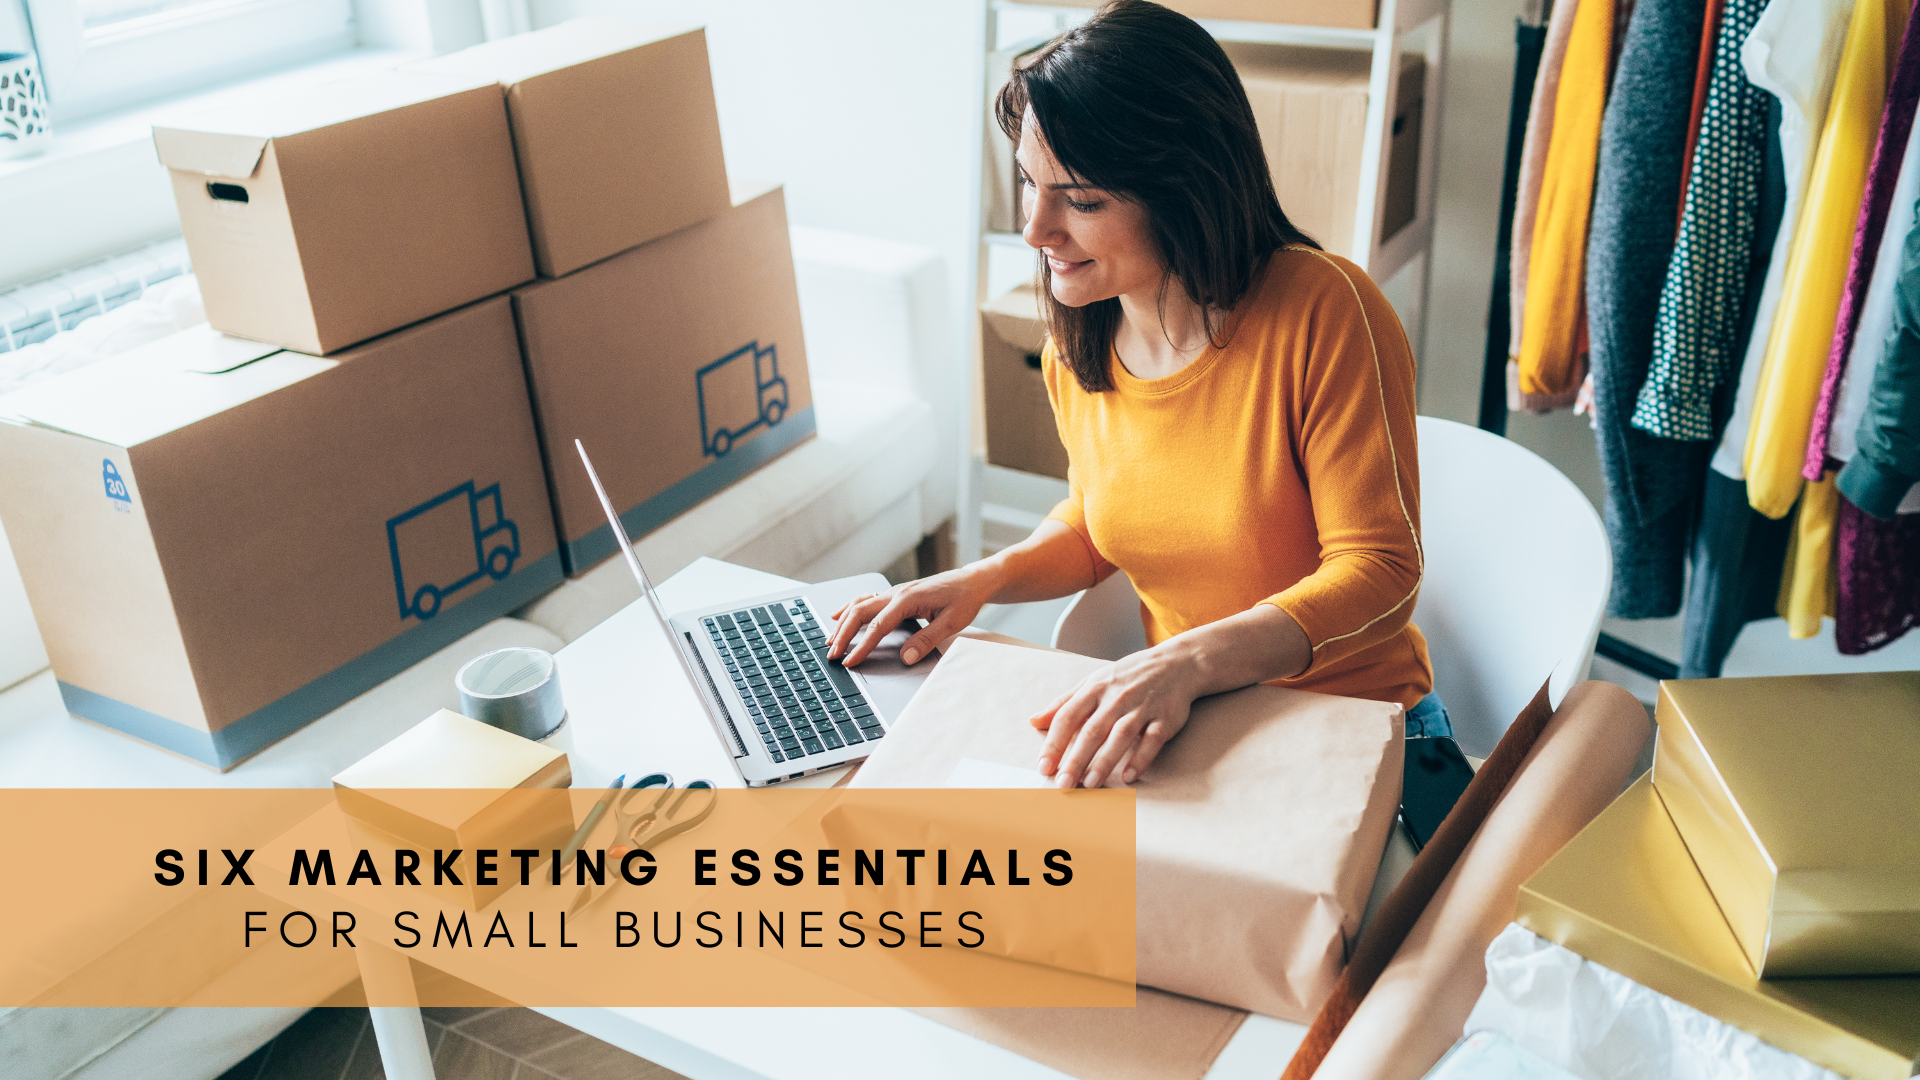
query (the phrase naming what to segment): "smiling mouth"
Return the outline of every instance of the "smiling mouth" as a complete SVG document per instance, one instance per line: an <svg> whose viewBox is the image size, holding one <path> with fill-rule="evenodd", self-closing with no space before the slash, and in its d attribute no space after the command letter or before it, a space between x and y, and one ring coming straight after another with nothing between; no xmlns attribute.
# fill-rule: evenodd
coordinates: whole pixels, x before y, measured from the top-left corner
<svg viewBox="0 0 1920 1080"><path fill-rule="evenodd" d="M1091 259L1079 261L1070 261L1062 260L1050 254L1046 256L1050 269L1055 273L1071 273L1092 263Z"/></svg>

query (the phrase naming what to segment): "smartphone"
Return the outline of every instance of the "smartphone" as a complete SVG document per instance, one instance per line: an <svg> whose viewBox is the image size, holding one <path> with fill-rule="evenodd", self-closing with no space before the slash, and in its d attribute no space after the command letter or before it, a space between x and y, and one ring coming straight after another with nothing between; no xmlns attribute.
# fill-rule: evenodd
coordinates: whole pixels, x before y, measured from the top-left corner
<svg viewBox="0 0 1920 1080"><path fill-rule="evenodd" d="M1432 837L1473 778L1473 769L1451 737L1416 737L1405 739L1405 758L1400 816L1415 851L1419 851Z"/></svg>

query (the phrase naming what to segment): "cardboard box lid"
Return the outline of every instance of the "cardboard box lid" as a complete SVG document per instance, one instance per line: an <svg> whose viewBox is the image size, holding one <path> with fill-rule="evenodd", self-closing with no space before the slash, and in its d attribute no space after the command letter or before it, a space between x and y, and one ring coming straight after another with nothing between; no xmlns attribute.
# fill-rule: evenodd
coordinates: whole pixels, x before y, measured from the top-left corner
<svg viewBox="0 0 1920 1080"><path fill-rule="evenodd" d="M1908 1077L1920 1052L1920 977L1761 980L1752 972L1649 777L1642 777L1521 887L1516 920L1529 929L1623 975L1802 1057L1851 1077Z"/></svg>
<svg viewBox="0 0 1920 1080"><path fill-rule="evenodd" d="M1775 974L1844 974L1920 969L1920 947L1913 929L1920 926L1920 800L1913 795L1920 770L1920 671L1863 674L1665 681L1656 714L1661 735L1652 779L1756 970Z"/></svg>
<svg viewBox="0 0 1920 1080"><path fill-rule="evenodd" d="M981 308L982 314L990 329L1002 340L1030 352L1040 352L1047 338L1046 324L1041 314L1034 285L1024 284L983 304Z"/></svg>
<svg viewBox="0 0 1920 1080"><path fill-rule="evenodd" d="M170 169L242 180L254 176L268 141L331 127L351 120L468 91L494 83L491 79L479 80L426 72L388 71L328 83L255 101L245 101L179 117L154 127L153 136L161 163Z"/></svg>
<svg viewBox="0 0 1920 1080"><path fill-rule="evenodd" d="M376 789L500 789L550 786L551 773L568 762L565 753L443 708L333 777L333 786L364 791Z"/></svg>
<svg viewBox="0 0 1920 1080"><path fill-rule="evenodd" d="M701 30L697 25L655 23L630 19L592 16L573 19L558 25L481 44L406 66L406 70L493 81L509 86L543 74Z"/></svg>
<svg viewBox="0 0 1920 1080"><path fill-rule="evenodd" d="M121 447L132 447L190 425L334 367L339 362L282 350L277 346L224 335L202 324L124 353L0 397L0 416Z"/></svg>
<svg viewBox="0 0 1920 1080"><path fill-rule="evenodd" d="M570 760L562 752L443 708L332 778L337 800L345 811L404 841L436 846L463 843L463 833L477 829L494 833L530 816L537 817L544 802L503 795L513 789L564 789L571 783Z"/></svg>

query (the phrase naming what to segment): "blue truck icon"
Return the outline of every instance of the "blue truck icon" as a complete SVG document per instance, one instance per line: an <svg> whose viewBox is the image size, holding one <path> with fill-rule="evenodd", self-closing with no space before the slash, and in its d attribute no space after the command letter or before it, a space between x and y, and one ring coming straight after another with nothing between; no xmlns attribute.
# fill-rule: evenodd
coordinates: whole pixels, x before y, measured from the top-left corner
<svg viewBox="0 0 1920 1080"><path fill-rule="evenodd" d="M498 580L506 578L522 552L516 524L504 516L499 483L479 490L471 479L387 521L386 528L401 618L431 619L439 611L444 599L485 576Z"/></svg>
<svg viewBox="0 0 1920 1080"><path fill-rule="evenodd" d="M695 379L700 412L702 448L705 455L722 458L741 437L763 424L772 427L785 417L789 401L787 383L778 371L776 346L761 347L756 340L699 369Z"/></svg>

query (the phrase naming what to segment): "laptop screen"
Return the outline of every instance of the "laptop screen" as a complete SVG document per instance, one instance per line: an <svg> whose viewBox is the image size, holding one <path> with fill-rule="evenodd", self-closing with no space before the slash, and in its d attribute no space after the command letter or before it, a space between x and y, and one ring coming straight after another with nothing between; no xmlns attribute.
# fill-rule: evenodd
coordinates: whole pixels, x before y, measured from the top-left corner
<svg viewBox="0 0 1920 1080"><path fill-rule="evenodd" d="M632 573L640 585L644 596L666 636L676 646L674 651L688 684L718 730L725 731L732 726L715 710L719 707L702 688L702 680L694 670L681 641L676 637L666 613L656 594L618 515L581 441L576 438L575 445L615 539Z"/></svg>

